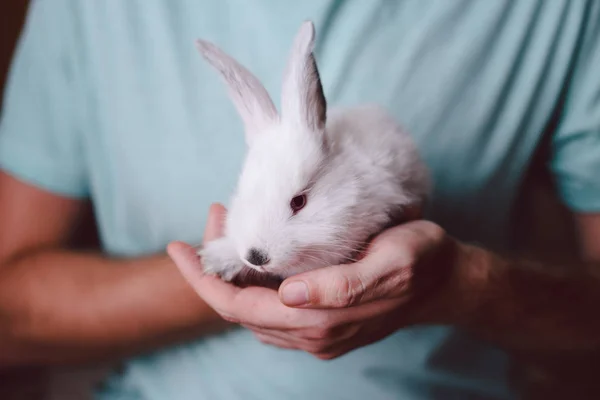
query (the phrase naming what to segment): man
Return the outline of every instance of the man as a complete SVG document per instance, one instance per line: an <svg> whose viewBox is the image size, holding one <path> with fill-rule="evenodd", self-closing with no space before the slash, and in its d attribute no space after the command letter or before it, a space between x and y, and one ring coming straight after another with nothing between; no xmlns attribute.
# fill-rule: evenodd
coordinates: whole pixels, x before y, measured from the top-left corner
<svg viewBox="0 0 600 400"><path fill-rule="evenodd" d="M551 141L549 167L557 181L561 200L576 214L582 259L599 261L596 233L600 230L600 149L598 81L600 4L593 1L394 2L334 1L273 2L261 1L149 2L42 0L33 3L12 69L0 131L0 213L1 225L0 314L3 319L0 359L4 365L53 365L125 358L129 360L95 392L101 399L270 399L509 398L514 395L508 379L508 355L492 344L527 352L535 345L551 356L592 351L598 346L594 315L581 313L596 304L593 275L574 280L572 272L544 273L545 265L532 267L501 260L495 253L514 251L511 214L530 161L541 143ZM217 281L191 275L197 265L186 261L186 246L174 243L168 250L203 299L189 287L163 249L172 241L199 243L206 223L206 239L219 235L218 218L225 211L217 205L206 222L205 211L212 202L226 201L239 171L245 146L239 120L219 81L194 50L193 41L200 37L215 42L252 70L275 96L293 34L304 19L314 20L319 34L316 52L326 97L331 104L377 102L387 107L411 132L434 175L435 191L426 219L392 230L377 238L364 261L345 270L335 266L283 283L281 298L297 279L307 283L308 307L334 307L328 311L294 309L280 302L275 291L238 291ZM75 228L86 198L93 201L105 254L79 254L65 248L65 242ZM399 285L369 287L380 274L407 271L442 271L446 279L410 309L404 281L392 275ZM549 302L557 292L580 297L548 309L536 300L517 318L509 318L524 298L524 285ZM356 291L355 285L333 287L341 278L360 275L361 267L371 265L377 273L362 281L370 291ZM230 328L218 314L252 329ZM243 308L245 300L260 300L254 311ZM551 323L539 323L539 310L543 310ZM475 240L489 251L464 244ZM511 273L508 286L503 271L529 271ZM329 297L344 290L354 296ZM376 301L385 297L387 309ZM428 254L435 262L420 261Z"/></svg>

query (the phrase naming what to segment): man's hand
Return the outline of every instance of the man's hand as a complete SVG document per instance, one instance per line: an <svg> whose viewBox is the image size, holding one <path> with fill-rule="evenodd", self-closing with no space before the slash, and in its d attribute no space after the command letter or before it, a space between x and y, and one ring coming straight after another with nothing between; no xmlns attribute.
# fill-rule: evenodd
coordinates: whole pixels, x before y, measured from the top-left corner
<svg viewBox="0 0 600 400"><path fill-rule="evenodd" d="M205 276L193 250L188 245L172 244L170 254L198 294L223 317L251 329L264 342L281 347L304 350L326 360L379 340L402 327L419 324L457 326L468 330L521 355L531 357L579 354L600 349L600 318L596 312L600 300L600 276L597 264L563 265L549 265L515 259L506 259L481 248L457 242L436 225L425 221L414 221L387 230L374 239L361 260L353 264L328 267L293 276L284 281L277 291L260 287L239 288L210 276ZM219 224L226 210L220 206L213 206L209 224Z"/></svg>
<svg viewBox="0 0 600 400"><path fill-rule="evenodd" d="M204 275L192 248L178 242L169 247L170 254L188 281L205 301L226 319L251 329L261 341L281 347L306 351L322 359L330 359L381 339L404 326L421 323L449 323L466 311L468 297L453 290L453 272L460 246L446 235L441 228L431 222L415 221L389 230L378 236L369 247L364 258L353 264L333 266L297 275L284 281L278 292L270 289L255 287L241 289L211 276ZM212 206L207 231L218 231L225 212L222 206Z"/></svg>

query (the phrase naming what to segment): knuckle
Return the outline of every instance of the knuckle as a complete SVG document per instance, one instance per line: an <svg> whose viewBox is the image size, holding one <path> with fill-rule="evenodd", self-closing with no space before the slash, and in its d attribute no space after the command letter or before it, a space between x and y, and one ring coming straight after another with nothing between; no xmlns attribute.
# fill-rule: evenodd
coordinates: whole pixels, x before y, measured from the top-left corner
<svg viewBox="0 0 600 400"><path fill-rule="evenodd" d="M307 330L303 335L303 339L307 341L308 342L315 342L321 340L325 338L327 334L327 329L325 328L312 328L314 329Z"/></svg>
<svg viewBox="0 0 600 400"><path fill-rule="evenodd" d="M325 328L318 328L315 334L315 338L318 340L326 339L330 337L331 335L331 329L327 327L323 327Z"/></svg>
<svg viewBox="0 0 600 400"><path fill-rule="evenodd" d="M325 312L315 316L310 327L314 330L328 329L329 327L333 325L332 317L328 314L330 313Z"/></svg>
<svg viewBox="0 0 600 400"><path fill-rule="evenodd" d="M259 339L260 342L264 344L269 344L269 342L267 338L263 336L260 336Z"/></svg>
<svg viewBox="0 0 600 400"><path fill-rule="evenodd" d="M354 306L360 302L366 290L365 284L364 283L360 276L352 275L351 276L343 275L336 279L334 282L335 291L336 295L334 299L335 305L342 308Z"/></svg>
<svg viewBox="0 0 600 400"><path fill-rule="evenodd" d="M336 341L343 337L346 331L348 330L345 324L339 324L341 325L331 326L325 329L321 332L322 336L320 336L324 339L331 341Z"/></svg>
<svg viewBox="0 0 600 400"><path fill-rule="evenodd" d="M351 338L355 336L360 332L362 328L362 324L348 323L340 326L334 329L330 330L328 339L333 342L340 343L344 342Z"/></svg>
<svg viewBox="0 0 600 400"><path fill-rule="evenodd" d="M256 333L255 331L254 335L259 341L265 344L267 344L267 339L265 335L260 333Z"/></svg>
<svg viewBox="0 0 600 400"><path fill-rule="evenodd" d="M240 324L241 322L242 321L238 318L230 314L220 311L219 310L219 315L226 321L235 324Z"/></svg>
<svg viewBox="0 0 600 400"><path fill-rule="evenodd" d="M393 273L386 277L385 283L388 294L396 294L400 291L403 291L407 289L412 285L413 277L413 270L412 266L403 266Z"/></svg>
<svg viewBox="0 0 600 400"><path fill-rule="evenodd" d="M393 270L405 268L409 268L414 265L418 261L416 252L413 246L407 244L403 244L394 249L390 249L390 257L391 265L396 266Z"/></svg>
<svg viewBox="0 0 600 400"><path fill-rule="evenodd" d="M337 358L337 355L333 353L315 353L317 354L313 354L319 359L325 361L333 360L333 359Z"/></svg>
<svg viewBox="0 0 600 400"><path fill-rule="evenodd" d="M326 353L329 347L330 347L328 344L319 342L314 342L316 343L312 343L307 346L307 351L312 354L319 354Z"/></svg>
<svg viewBox="0 0 600 400"><path fill-rule="evenodd" d="M260 342L264 344L271 345L275 344L274 343L273 339L268 335L261 333L255 333L255 335Z"/></svg>
<svg viewBox="0 0 600 400"><path fill-rule="evenodd" d="M424 242L425 243L434 244L443 242L447 235L446 230L439 225L429 221L421 221L411 229L410 232L412 235L416 244L421 243L422 246Z"/></svg>
<svg viewBox="0 0 600 400"><path fill-rule="evenodd" d="M313 328L309 330L308 336L314 340L318 340L336 338L339 333L339 329L340 325L334 318L329 317L323 318L320 322L315 324Z"/></svg>
<svg viewBox="0 0 600 400"><path fill-rule="evenodd" d="M252 321L246 320L240 323L249 329L257 331L266 331L271 329L271 327L267 326L259 321Z"/></svg>
<svg viewBox="0 0 600 400"><path fill-rule="evenodd" d="M423 231L431 238L437 241L439 241L443 239L447 234L445 230L439 225L429 221L423 221Z"/></svg>

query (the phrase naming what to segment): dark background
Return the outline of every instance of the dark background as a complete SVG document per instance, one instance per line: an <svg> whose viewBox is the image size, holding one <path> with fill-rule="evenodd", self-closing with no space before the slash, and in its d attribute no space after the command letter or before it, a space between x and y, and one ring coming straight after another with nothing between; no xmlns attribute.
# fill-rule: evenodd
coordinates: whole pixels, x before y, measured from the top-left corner
<svg viewBox="0 0 600 400"><path fill-rule="evenodd" d="M29 1L27 0L0 0L0 93L3 93L12 55L23 24L26 11ZM0 399L5 400L38 400L44 397L45 377L42 371L37 369L17 369L19 370L9 371L0 370ZM2 97L0 97L0 110L2 106Z"/></svg>
<svg viewBox="0 0 600 400"><path fill-rule="evenodd" d="M10 61L17 39L23 23L24 17L28 2L28 0L5 0L0 2L0 91L3 90ZM0 99L0 106L2 104Z"/></svg>

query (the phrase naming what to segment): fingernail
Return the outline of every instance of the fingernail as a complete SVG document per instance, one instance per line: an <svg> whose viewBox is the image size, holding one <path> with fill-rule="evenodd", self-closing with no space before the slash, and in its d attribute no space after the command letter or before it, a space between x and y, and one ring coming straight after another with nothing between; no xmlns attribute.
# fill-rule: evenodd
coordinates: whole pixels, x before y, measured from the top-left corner
<svg viewBox="0 0 600 400"><path fill-rule="evenodd" d="M306 304L308 301L308 288L306 284L302 281L294 281L284 286L282 294L282 301L287 305L292 306L296 306Z"/></svg>

